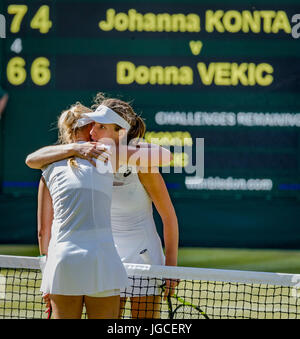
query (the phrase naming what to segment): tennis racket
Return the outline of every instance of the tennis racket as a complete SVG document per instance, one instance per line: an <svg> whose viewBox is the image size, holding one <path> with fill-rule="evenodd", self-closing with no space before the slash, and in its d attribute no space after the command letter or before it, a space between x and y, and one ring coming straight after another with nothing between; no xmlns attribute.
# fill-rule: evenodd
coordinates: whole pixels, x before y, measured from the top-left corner
<svg viewBox="0 0 300 339"><path fill-rule="evenodd" d="M51 319L52 312L52 308L50 305L49 308L44 312L48 314L47 317L47 319Z"/></svg>
<svg viewBox="0 0 300 339"><path fill-rule="evenodd" d="M199 307L191 303L186 301L181 297L180 297L175 293L170 296L170 295L167 296L167 300L168 308L169 319L209 319L209 318L205 312ZM172 302L172 298L176 299L177 301L181 302L181 305L178 305L174 310L173 307ZM164 292L166 288L165 284L161 286L163 292Z"/></svg>
<svg viewBox="0 0 300 339"><path fill-rule="evenodd" d="M197 306L184 300L182 297L177 296L177 294L173 293L172 295L168 294L167 299L169 318L170 319L209 319L205 312L204 312ZM147 249L144 249L139 253L143 260L146 264L151 264L151 259L150 257ZM178 306L173 310L172 299L171 301L172 297L178 301L182 304ZM165 292L167 287L165 282L161 287L162 288L162 292Z"/></svg>

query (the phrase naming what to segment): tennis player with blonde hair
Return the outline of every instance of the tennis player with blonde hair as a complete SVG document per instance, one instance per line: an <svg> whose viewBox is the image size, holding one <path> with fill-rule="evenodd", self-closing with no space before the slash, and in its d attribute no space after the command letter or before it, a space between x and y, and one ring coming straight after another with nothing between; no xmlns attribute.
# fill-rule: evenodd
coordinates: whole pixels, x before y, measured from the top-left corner
<svg viewBox="0 0 300 339"><path fill-rule="evenodd" d="M177 266L178 238L178 224L176 214L163 179L159 171L147 170L140 164L131 166L123 165L114 176L111 216L113 235L117 250L123 262L138 263L145 263L139 252L147 249L149 264ZM87 115L96 122L91 130L92 140L103 140L103 138L111 138L116 144L123 143L127 137L127 143L134 143L145 150L162 149L157 146L144 143L140 140L144 135L146 127L142 119L137 115L129 104L119 99L107 99L99 92L95 101L96 112ZM147 295L141 295L138 286L142 281L136 280L134 285L126 291L132 294L131 301L132 318L147 318L159 317L158 307L160 302L160 290L154 287L147 291ZM79 151L77 145L70 144L68 153L59 146L52 146L41 149L33 156L31 166L40 168L54 159L61 159L69 156L76 152L90 160L100 155L93 149L83 155L87 148ZM111 122L103 112L110 112L114 112L127 121L130 127L126 134L120 137L120 126ZM153 217L152 202L162 218L164 230L165 256L163 251L161 241L157 232ZM167 281L167 286L165 294L172 293L176 285L176 281ZM42 214L47 220L47 215L51 220L51 213L50 208L44 208ZM41 183L40 188L40 197L43 196ZM126 299L122 298L121 301L122 307ZM51 200L43 204L49 205Z"/></svg>
<svg viewBox="0 0 300 339"><path fill-rule="evenodd" d="M111 202L114 168L116 164L112 161L103 162L98 161L97 169L84 159L71 157L71 158L54 162L43 169L44 198L40 211L45 209L45 199L52 202L53 218L51 230L49 235L49 227L44 224L40 225L39 241L41 252L47 255L47 260L42 279L41 291L49 296L54 318L80 318L85 304L89 318L117 318L119 314L120 290L126 287L128 283L127 275L114 245L111 227ZM60 136L63 140L67 139L78 144L89 140L89 134L93 125L92 120L83 115L92 111L78 103L67 110L63 112L59 120ZM127 147L127 155L119 156L117 161L127 164L133 154L141 150L133 147ZM150 152L141 152L139 163L143 165L143 159L148 163ZM34 156L28 156L26 161L29 166ZM126 127L126 121L121 119L117 122ZM40 214L44 220L49 217L49 211L46 215ZM111 147L111 153L117 152ZM108 148L102 146L102 151ZM153 164L158 165L154 160Z"/></svg>

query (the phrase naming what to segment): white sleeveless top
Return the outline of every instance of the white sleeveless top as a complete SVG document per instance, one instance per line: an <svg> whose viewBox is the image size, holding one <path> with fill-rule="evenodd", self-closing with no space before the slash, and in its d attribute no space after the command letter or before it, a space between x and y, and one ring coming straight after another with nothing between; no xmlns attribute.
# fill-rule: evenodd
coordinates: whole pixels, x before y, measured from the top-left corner
<svg viewBox="0 0 300 339"><path fill-rule="evenodd" d="M86 160L76 158L77 168L72 167L68 164L68 160L64 160L51 164L42 172L52 198L54 211L54 218L52 226L51 239L48 250L48 255L41 286L41 291L45 293L68 295L88 295L114 289L122 289L128 285L128 280L126 272L114 245L111 228L111 219L110 215L113 179L112 171L104 173L99 171ZM106 166L103 162L100 166ZM112 166L109 162L107 166Z"/></svg>
<svg viewBox="0 0 300 339"><path fill-rule="evenodd" d="M160 238L157 232L153 216L152 201L139 179L136 168L130 166L126 167L122 166L114 176L112 199L111 218L113 235L117 250L121 258L122 262L129 263L135 263L144 264L145 262L139 254L142 250L147 249L149 255L150 263L157 265L164 265L165 259Z"/></svg>

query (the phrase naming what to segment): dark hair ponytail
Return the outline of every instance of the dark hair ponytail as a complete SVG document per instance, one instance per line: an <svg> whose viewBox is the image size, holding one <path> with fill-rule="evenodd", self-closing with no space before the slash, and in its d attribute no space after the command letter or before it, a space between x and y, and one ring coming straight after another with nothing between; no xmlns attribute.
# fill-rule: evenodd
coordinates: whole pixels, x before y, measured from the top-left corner
<svg viewBox="0 0 300 339"><path fill-rule="evenodd" d="M135 116L130 129L128 133L128 142L129 142L134 139L143 139L146 131L146 126L144 120L139 116L137 115Z"/></svg>

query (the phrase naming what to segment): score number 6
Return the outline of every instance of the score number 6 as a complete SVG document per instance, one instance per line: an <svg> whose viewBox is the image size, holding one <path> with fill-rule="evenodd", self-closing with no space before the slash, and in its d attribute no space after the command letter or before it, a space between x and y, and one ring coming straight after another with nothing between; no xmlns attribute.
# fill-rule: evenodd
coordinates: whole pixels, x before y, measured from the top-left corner
<svg viewBox="0 0 300 339"><path fill-rule="evenodd" d="M45 86L51 79L51 73L49 68L50 64L49 60L44 57L39 57L32 62L31 69L31 78L34 84L38 86ZM27 73L25 67L26 63L24 59L20 57L14 57L8 62L7 67L7 78L10 84L15 85L13 86L18 86L24 83L27 77Z"/></svg>

